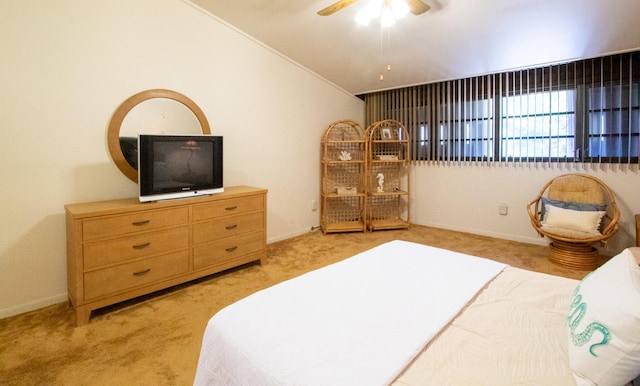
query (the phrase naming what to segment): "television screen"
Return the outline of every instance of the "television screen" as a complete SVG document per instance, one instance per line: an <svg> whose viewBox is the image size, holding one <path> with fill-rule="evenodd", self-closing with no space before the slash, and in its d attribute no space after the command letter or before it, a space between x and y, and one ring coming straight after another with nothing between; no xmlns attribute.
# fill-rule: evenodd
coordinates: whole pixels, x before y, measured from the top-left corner
<svg viewBox="0 0 640 386"><path fill-rule="evenodd" d="M203 135L152 135L140 134L138 138L138 179L140 194L140 201L151 201L211 194L224 191L223 184L223 141L221 136Z"/></svg>

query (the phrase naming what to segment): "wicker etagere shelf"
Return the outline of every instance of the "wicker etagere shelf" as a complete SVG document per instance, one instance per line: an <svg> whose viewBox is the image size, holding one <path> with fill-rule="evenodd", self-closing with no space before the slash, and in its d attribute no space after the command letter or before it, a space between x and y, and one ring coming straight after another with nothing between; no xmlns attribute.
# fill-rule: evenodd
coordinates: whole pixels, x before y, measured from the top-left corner
<svg viewBox="0 0 640 386"><path fill-rule="evenodd" d="M321 170L321 227L324 233L366 231L365 214L366 197L365 184L366 156L367 144L363 129L358 123L348 120L341 120L330 124L325 131L322 138Z"/></svg>
<svg viewBox="0 0 640 386"><path fill-rule="evenodd" d="M366 218L367 228L372 231L387 229L407 229L410 224L409 210L410 198L410 153L409 138L407 130L400 122L393 120L383 120L372 123L366 130L365 135L368 141L367 154L367 166L366 170L367 180L366 186L367 198L365 205L367 210Z"/></svg>

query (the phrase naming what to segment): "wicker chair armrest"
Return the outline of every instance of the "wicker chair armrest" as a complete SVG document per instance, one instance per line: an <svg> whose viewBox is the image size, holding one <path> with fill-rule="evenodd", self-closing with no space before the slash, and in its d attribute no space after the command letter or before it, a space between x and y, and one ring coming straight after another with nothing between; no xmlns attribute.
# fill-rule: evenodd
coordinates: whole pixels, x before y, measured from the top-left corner
<svg viewBox="0 0 640 386"><path fill-rule="evenodd" d="M531 221L535 226L539 228L541 224L539 216L539 204L541 199L540 195L539 197L527 204L527 212L529 216Z"/></svg>
<svg viewBox="0 0 640 386"><path fill-rule="evenodd" d="M614 206L612 216L611 218L609 215L605 216L609 219L609 222L602 232L603 235L611 235L617 232L619 228L619 223L620 213L616 206Z"/></svg>

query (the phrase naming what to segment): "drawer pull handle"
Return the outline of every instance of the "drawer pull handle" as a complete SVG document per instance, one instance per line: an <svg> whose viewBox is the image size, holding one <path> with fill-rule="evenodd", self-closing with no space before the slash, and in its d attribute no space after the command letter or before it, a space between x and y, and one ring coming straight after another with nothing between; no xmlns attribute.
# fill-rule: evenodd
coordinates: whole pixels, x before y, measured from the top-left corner
<svg viewBox="0 0 640 386"><path fill-rule="evenodd" d="M140 226L148 224L151 221L149 220L144 220L142 221L132 222L132 225L135 226Z"/></svg>
<svg viewBox="0 0 640 386"><path fill-rule="evenodd" d="M135 249L143 249L149 246L150 246L150 244L152 243L148 242L147 243L135 245L131 246Z"/></svg>
<svg viewBox="0 0 640 386"><path fill-rule="evenodd" d="M151 270L150 268L146 268L148 269L136 272L133 273L134 276L142 276L150 272Z"/></svg>
<svg viewBox="0 0 640 386"><path fill-rule="evenodd" d="M231 230L237 228L238 225L236 224L228 226L224 227L228 230Z"/></svg>
<svg viewBox="0 0 640 386"><path fill-rule="evenodd" d="M234 251L239 247L235 246L233 247L228 248L224 249L228 252L232 252Z"/></svg>
<svg viewBox="0 0 640 386"><path fill-rule="evenodd" d="M236 206L226 207L225 210L230 211L237 209L237 204Z"/></svg>

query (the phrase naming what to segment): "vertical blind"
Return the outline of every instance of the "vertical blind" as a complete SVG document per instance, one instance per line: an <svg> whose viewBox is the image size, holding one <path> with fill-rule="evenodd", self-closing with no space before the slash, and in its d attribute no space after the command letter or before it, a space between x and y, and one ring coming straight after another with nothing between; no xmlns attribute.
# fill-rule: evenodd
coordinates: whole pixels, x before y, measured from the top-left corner
<svg viewBox="0 0 640 386"><path fill-rule="evenodd" d="M385 119L394 119L403 123L410 133L413 161L457 163L581 164L615 164L638 165L640 138L640 51L636 51L573 62L492 74L364 94L366 109L366 125Z"/></svg>

